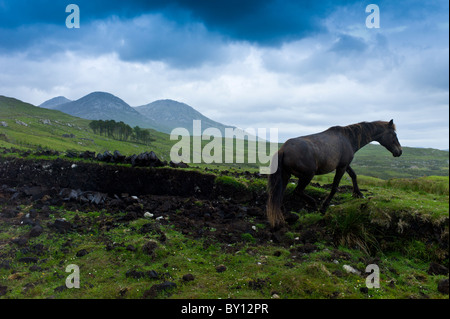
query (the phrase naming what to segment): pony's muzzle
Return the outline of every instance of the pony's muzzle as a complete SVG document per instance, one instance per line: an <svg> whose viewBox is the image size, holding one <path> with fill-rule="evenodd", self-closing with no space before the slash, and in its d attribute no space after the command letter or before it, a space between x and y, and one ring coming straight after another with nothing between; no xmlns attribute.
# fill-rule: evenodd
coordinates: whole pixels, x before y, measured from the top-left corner
<svg viewBox="0 0 450 319"><path fill-rule="evenodd" d="M400 149L395 151L394 150L393 155L395 157L400 157L402 154L402 149Z"/></svg>

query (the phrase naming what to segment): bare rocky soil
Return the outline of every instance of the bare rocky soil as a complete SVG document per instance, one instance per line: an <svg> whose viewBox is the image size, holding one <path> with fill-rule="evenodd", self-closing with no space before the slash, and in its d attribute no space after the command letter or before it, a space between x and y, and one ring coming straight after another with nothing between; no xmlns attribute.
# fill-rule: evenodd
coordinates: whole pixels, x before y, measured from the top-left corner
<svg viewBox="0 0 450 319"><path fill-rule="evenodd" d="M33 225L41 225L46 222L51 207L60 207L72 211L97 211L104 210L112 215L117 215L116 222L126 222L143 217L146 212L159 219L161 223L169 223L182 233L196 238L201 237L212 238L223 243L233 243L242 241L242 234L250 233L257 243L266 243L271 239L280 243L286 240L282 235L286 229L273 232L268 226L265 215L266 194L239 191L229 185L215 183L216 175L187 170L166 168L142 168L74 162L63 160L39 160L7 159L0 166L0 204L4 207L0 214L0 219L6 219L10 222L18 218L17 223L29 223ZM80 231L91 225L85 224L73 225L66 221L64 225L54 226L73 231ZM21 211L21 206L32 207L30 216L25 218ZM253 228L259 223L267 226L257 231ZM288 217L288 221L292 222L297 216Z"/></svg>

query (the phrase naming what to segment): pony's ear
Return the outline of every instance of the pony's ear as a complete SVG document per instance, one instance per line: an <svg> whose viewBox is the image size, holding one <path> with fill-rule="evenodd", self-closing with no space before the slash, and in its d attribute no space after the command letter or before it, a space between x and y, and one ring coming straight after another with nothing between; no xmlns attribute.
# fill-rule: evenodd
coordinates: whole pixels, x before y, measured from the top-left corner
<svg viewBox="0 0 450 319"><path fill-rule="evenodd" d="M393 120L392 118L388 124L389 127L393 127L393 123L394 125Z"/></svg>

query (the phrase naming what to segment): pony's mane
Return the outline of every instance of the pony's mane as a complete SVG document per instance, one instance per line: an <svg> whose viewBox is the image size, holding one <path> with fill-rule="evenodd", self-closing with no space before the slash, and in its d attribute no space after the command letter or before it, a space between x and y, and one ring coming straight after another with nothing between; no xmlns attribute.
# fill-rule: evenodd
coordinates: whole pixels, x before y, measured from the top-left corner
<svg viewBox="0 0 450 319"><path fill-rule="evenodd" d="M355 131L353 130L366 131L367 133L371 132L372 133L376 130L380 129L381 128L385 129L389 126L389 122L385 121L376 121L372 122L362 122L345 126L334 126L328 129L332 130L345 131L343 132L350 130ZM391 127L395 132L396 128L396 127L394 123L393 123Z"/></svg>
<svg viewBox="0 0 450 319"><path fill-rule="evenodd" d="M359 147L368 143L373 140L373 137L383 133L383 132L389 128L389 122L385 121L376 121L372 122L362 122L345 126L335 126L330 128L329 130L337 131L347 136L350 140L354 141L356 147L360 148ZM392 124L391 128L395 130L395 124Z"/></svg>

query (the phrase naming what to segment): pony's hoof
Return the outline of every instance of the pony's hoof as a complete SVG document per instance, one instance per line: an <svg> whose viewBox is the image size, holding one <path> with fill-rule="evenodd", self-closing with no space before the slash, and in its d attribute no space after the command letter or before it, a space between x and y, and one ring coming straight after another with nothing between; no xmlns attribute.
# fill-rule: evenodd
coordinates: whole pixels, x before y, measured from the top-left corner
<svg viewBox="0 0 450 319"><path fill-rule="evenodd" d="M362 198L362 199L366 197L360 192L358 193L353 193L353 197L356 198Z"/></svg>

